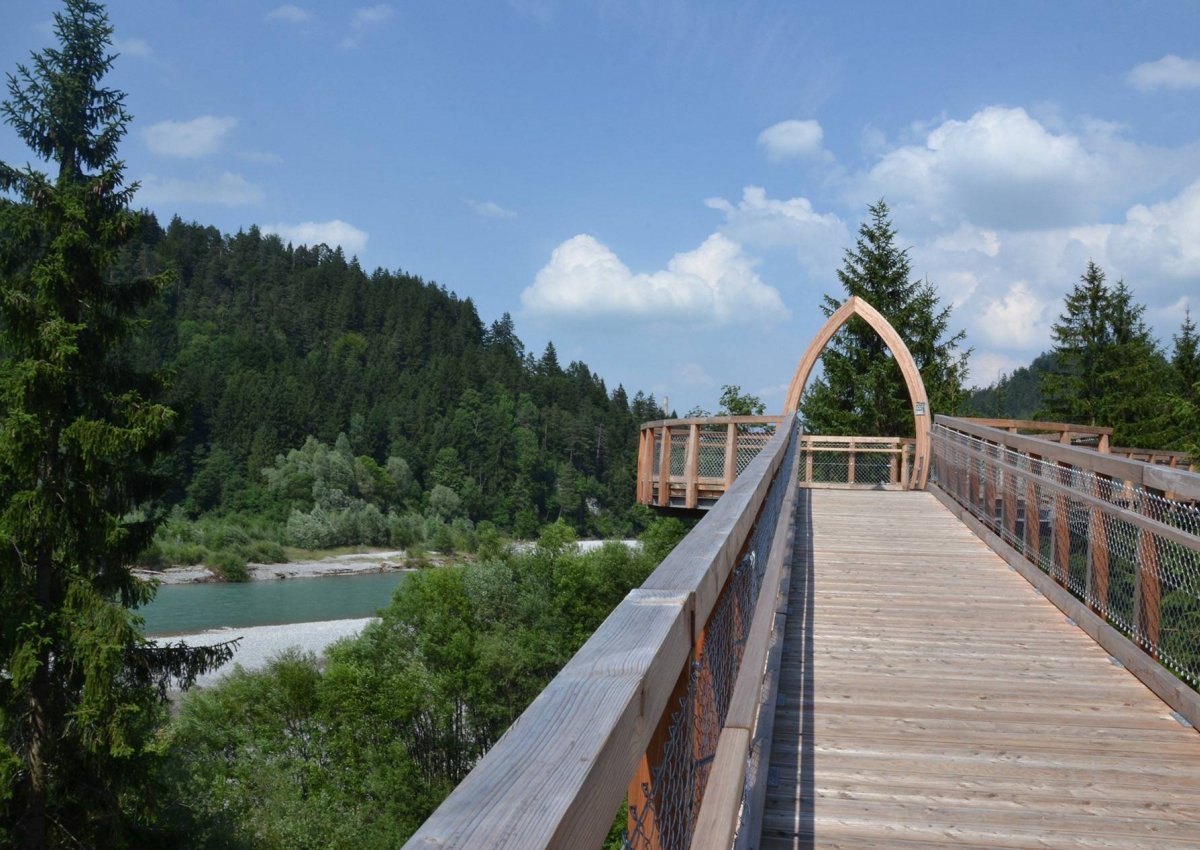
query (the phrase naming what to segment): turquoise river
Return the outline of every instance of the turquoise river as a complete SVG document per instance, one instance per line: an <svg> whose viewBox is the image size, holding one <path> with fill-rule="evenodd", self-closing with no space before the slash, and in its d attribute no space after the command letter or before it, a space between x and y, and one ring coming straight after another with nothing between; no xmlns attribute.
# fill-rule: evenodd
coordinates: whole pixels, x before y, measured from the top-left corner
<svg viewBox="0 0 1200 850"><path fill-rule="evenodd" d="M388 604L395 589L407 576L403 571L357 575L260 581L243 583L211 583L161 586L154 601L139 612L144 617L146 635L184 634L224 627L243 628L247 627L370 617Z"/></svg>

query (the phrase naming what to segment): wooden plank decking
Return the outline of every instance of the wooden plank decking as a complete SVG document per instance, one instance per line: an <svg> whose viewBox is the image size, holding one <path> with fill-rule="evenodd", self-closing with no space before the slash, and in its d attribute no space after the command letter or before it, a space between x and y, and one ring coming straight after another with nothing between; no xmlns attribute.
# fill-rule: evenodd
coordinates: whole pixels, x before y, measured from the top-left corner
<svg viewBox="0 0 1200 850"><path fill-rule="evenodd" d="M788 618L761 844L763 850L782 848L1164 848L1200 848L1200 734L1176 721L1168 708L993 553L928 493L815 490L800 501L800 512L811 510L811 536L800 532L792 566Z"/></svg>

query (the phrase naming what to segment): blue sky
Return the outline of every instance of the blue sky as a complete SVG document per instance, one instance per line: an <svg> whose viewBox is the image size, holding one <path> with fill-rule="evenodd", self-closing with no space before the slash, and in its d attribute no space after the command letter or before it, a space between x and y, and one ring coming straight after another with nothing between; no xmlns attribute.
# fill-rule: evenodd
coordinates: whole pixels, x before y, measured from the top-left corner
<svg viewBox="0 0 1200 850"><path fill-rule="evenodd" d="M368 4L147 0L108 4L120 56L109 82L126 91L134 120L122 151L143 206L232 231L255 224L293 241L337 242L369 268L404 269L473 299L487 322L511 310L523 341L536 353L552 338L563 360L581 359L613 385L652 391L682 412L695 404L714 409L723 384L740 384L778 410L796 361L821 322L820 295L842 293L834 275L871 201L886 198L917 275L935 284L974 349L972 383L986 383L1049 347L1049 327L1089 258L1132 287L1164 345L1200 295L1200 8L1193 2L822 3L541 0ZM0 65L6 72L50 41L51 2L5 0ZM8 127L1 129L0 160L24 163L27 154Z"/></svg>

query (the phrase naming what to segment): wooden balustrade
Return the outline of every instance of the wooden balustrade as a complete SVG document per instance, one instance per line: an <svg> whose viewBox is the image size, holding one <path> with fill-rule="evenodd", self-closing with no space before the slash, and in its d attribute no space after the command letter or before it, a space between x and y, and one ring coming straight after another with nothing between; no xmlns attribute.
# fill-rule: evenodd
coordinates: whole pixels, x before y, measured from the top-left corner
<svg viewBox="0 0 1200 850"><path fill-rule="evenodd" d="M913 486L915 438L803 435L800 439L801 460L800 475L804 486L830 488L848 488L909 489Z"/></svg>
<svg viewBox="0 0 1200 850"><path fill-rule="evenodd" d="M780 425L719 501L637 590L632 591L404 847L411 849L440 847L507 848L599 848L633 779L647 776L671 715L678 703L678 688L697 656L709 619L747 544L760 511L788 453L794 450L795 414L767 420ZM707 449L689 421L685 423L693 454ZM761 654L747 643L748 664L761 671ZM654 443L643 436L639 458L653 457ZM760 641L763 626L750 622L750 642ZM671 457L670 438L660 443L660 459ZM719 757L723 763L735 759L728 744ZM770 593L773 612L775 593L764 578L762 593ZM646 495L648 480L639 474L639 493ZM739 680L735 697L746 692L752 688ZM742 416L729 423L740 428ZM630 794L641 793L639 782Z"/></svg>
<svg viewBox="0 0 1200 850"><path fill-rule="evenodd" d="M705 509L711 507L770 440L783 415L770 416L733 416L663 420L644 423L641 428L637 481L637 501L642 504L689 509Z"/></svg>
<svg viewBox="0 0 1200 850"><path fill-rule="evenodd" d="M726 491L755 454L763 449L781 416L740 416L663 420L645 423L641 430L637 480L637 501L642 504L691 510L709 508ZM800 479L805 485L821 487L876 487L884 489L910 489L920 471L914 466L915 446L914 438L804 435L801 439Z"/></svg>
<svg viewBox="0 0 1200 850"><path fill-rule="evenodd" d="M1194 724L1200 725L1200 651L1200 585L1200 475L1165 465L1131 460L1117 454L997 428L989 421L937 416L933 435L936 494L1024 575L1169 704ZM1063 426L1059 434L1079 433L1080 426Z"/></svg>

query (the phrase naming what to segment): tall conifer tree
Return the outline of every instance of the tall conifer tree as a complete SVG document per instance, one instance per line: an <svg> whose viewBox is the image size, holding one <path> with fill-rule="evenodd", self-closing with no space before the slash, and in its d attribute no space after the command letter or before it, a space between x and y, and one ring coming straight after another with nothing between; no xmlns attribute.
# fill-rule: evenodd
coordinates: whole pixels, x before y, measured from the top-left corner
<svg viewBox="0 0 1200 850"><path fill-rule="evenodd" d="M173 677L188 685L209 663L229 657L227 649L158 648L146 642L132 608L148 602L154 590L131 575L128 566L153 533L157 518L153 507L161 482L150 467L172 438L173 411L152 401L158 382L124 365L118 349L136 327L133 312L157 296L162 278L116 284L105 274L118 248L135 234L140 219L127 208L136 186L125 186L117 148L128 122L123 93L100 86L112 63L110 27L102 7L88 0L68 0L54 21L58 47L43 50L8 78L8 97L0 111L39 160L57 167L57 175L0 163L0 353L6 358L0 380L0 845L31 847L129 845L150 816L137 787L145 781L147 749Z"/></svg>
<svg viewBox="0 0 1200 850"><path fill-rule="evenodd" d="M1160 421L1168 386L1167 363L1143 321L1144 305L1136 303L1130 290L1122 280L1110 288L1101 269L1090 260L1086 270L1065 300L1065 311L1053 326L1055 368L1043 376L1043 418L1073 423L1114 427L1113 442L1119 445L1164 447Z"/></svg>
<svg viewBox="0 0 1200 850"><path fill-rule="evenodd" d="M940 307L935 287L927 281L912 280L908 250L897 247L887 204L882 200L869 207L869 220L861 224L855 249L846 249L843 268L837 274L846 295L841 299L827 294L821 307L827 317L833 314L848 296L860 296L881 313L903 338L919 368L933 412L955 413L965 397L963 388L970 351L959 350L966 332L949 332L951 307ZM800 406L801 414L809 430L817 433L874 436L912 436L914 427L912 406L900 368L877 333L863 319L852 317L826 347L821 359L823 375L811 381Z"/></svg>

